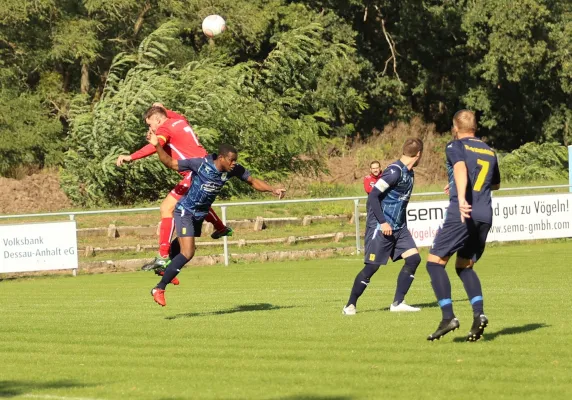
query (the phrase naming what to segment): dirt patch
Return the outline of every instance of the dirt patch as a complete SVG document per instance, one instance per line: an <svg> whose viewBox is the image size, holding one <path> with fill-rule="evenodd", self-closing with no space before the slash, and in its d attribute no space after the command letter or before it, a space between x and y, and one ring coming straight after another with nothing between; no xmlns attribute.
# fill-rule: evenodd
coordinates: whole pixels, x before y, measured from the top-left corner
<svg viewBox="0 0 572 400"><path fill-rule="evenodd" d="M20 180L6 178L0 177L0 214L14 214L44 212L53 212L71 208L72 204L66 196L60 186L58 175L56 171L47 171L27 176Z"/></svg>
<svg viewBox="0 0 572 400"><path fill-rule="evenodd" d="M420 118L414 118L408 123L401 122L387 125L382 132L378 132L368 140L349 143L342 141L333 141L326 150L327 168L328 173L323 173L316 176L306 176L294 175L287 183L291 193L299 196L309 184L324 183L338 185L354 185L363 182L363 178L370 173L369 166L372 161L379 161L383 169L400 158L403 144L406 138L413 137L421 138L424 143L424 150L420 165L414 169L416 174L415 181L417 185L421 185L446 182L446 177L444 147L450 137L438 133L433 124L425 124Z"/></svg>

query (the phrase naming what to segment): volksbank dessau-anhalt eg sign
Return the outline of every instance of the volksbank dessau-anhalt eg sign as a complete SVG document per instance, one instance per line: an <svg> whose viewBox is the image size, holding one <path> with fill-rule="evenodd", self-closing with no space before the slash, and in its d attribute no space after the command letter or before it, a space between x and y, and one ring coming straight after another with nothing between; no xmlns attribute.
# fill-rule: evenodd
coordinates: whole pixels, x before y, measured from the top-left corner
<svg viewBox="0 0 572 400"><path fill-rule="evenodd" d="M77 242L76 225L75 221L66 221L64 222L44 223L9 225L0 225L0 273L13 272L22 272L64 269L76 269L78 265Z"/></svg>

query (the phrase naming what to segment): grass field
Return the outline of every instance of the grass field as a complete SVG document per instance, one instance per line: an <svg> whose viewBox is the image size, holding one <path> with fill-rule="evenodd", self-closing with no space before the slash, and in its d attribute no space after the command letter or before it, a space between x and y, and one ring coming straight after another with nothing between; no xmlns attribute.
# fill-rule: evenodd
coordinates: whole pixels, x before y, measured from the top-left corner
<svg viewBox="0 0 572 400"><path fill-rule="evenodd" d="M570 399L572 395L572 332L570 322L572 282L569 278L571 241L491 246L477 267L484 287L485 310L491 324L478 344L462 342L473 316L460 281L451 268L454 306L462 327L436 343L427 342L425 337L435 329L441 317L423 263L408 297L408 302L423 307L421 313L395 314L388 312L401 262L381 268L358 304L358 315L350 317L340 315L361 262L360 257L259 264L239 264L228 267L191 268L182 271L180 287L168 287L166 309L154 304L148 292L157 281L151 273L133 273L30 278L0 281L0 398L75 400L108 399L285 399L334 400L367 399Z"/></svg>

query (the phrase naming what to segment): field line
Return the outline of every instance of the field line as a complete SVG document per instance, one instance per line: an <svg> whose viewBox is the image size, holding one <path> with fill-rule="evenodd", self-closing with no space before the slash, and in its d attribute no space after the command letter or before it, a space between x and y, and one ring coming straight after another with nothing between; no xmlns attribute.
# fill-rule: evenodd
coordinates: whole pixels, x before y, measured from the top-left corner
<svg viewBox="0 0 572 400"><path fill-rule="evenodd" d="M22 397L24 397L29 398L59 400L106 400L104 399L97 398L77 397L73 397L59 396L53 395L31 394L27 394Z"/></svg>

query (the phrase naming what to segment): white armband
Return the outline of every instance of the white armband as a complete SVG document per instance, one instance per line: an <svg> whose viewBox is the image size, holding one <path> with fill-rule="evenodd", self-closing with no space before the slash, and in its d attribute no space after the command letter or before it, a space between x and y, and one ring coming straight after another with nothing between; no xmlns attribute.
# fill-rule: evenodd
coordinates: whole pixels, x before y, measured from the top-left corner
<svg viewBox="0 0 572 400"><path fill-rule="evenodd" d="M379 179L375 184L374 187L378 189L379 191L383 193L384 192L389 188L389 184L386 183L383 179Z"/></svg>

